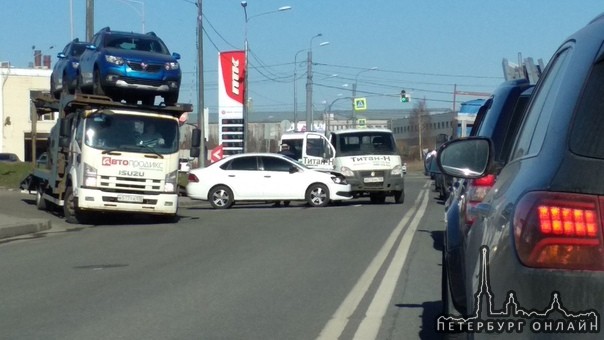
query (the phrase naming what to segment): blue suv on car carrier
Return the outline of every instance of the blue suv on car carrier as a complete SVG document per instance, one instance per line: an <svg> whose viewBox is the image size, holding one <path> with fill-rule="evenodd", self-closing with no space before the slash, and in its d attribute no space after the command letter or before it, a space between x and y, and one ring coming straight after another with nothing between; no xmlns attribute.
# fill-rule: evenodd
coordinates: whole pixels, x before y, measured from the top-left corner
<svg viewBox="0 0 604 340"><path fill-rule="evenodd" d="M90 44L80 58L80 73L78 81L78 89L83 93L108 96L115 100L124 100L129 103L137 104L139 100L145 105L153 105L157 95L162 96L166 105L173 105L177 102L181 80L181 72L179 63L180 55L176 53L170 53L163 41L153 32L139 33L112 31L109 27L105 27L95 34Z"/></svg>

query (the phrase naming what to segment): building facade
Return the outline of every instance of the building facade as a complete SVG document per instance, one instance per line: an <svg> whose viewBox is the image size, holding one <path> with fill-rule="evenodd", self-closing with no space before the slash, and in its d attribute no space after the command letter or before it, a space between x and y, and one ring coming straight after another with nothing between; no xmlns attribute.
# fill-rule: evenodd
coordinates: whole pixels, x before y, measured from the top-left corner
<svg viewBox="0 0 604 340"><path fill-rule="evenodd" d="M4 62L0 68L0 121L2 125L0 132L0 151L17 154L21 160L31 161L34 152L38 155L46 149L46 141L51 128L55 124L56 117L48 115L36 120L36 115L32 100L37 93L49 91L51 70L46 68L12 68ZM36 129L36 134L32 134L32 127ZM34 117L34 123L32 126L32 117ZM35 139L36 143L32 143Z"/></svg>

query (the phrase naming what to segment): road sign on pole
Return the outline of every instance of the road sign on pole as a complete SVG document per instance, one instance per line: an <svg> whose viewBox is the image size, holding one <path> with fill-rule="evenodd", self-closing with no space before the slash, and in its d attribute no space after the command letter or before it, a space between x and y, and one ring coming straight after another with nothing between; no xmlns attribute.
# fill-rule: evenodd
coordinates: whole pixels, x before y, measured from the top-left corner
<svg viewBox="0 0 604 340"><path fill-rule="evenodd" d="M357 111L363 111L367 110L367 107L366 98L354 98L354 110Z"/></svg>

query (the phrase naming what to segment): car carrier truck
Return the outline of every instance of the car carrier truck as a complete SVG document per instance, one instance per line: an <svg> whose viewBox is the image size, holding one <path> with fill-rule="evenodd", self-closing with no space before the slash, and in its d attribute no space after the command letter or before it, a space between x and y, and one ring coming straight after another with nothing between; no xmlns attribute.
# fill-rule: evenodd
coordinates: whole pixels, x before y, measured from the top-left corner
<svg viewBox="0 0 604 340"><path fill-rule="evenodd" d="M101 213L139 213L156 215L167 221L175 221L177 217L178 202L179 136L179 116L192 110L191 104L180 104L173 106L154 106L130 105L112 101L109 97L77 94L70 96L62 96L60 101L49 96L35 98L34 103L39 115L54 111L59 113L59 117L48 138L48 162L43 166L35 168L28 181L28 189L37 193L36 202L38 209L47 209L51 203L62 209L68 223L89 223L94 215ZM199 130L193 133L193 148L199 149ZM152 127L156 130L152 135L148 133Z"/></svg>
<svg viewBox="0 0 604 340"><path fill-rule="evenodd" d="M351 185L354 197L369 196L372 203L384 203L388 196L393 196L395 203L404 203L404 169L393 134L390 130L382 128L357 128L353 129L337 130L329 133L329 138L318 132L298 132L286 133L282 135L280 145L286 144L297 160L309 167L326 170L334 170L343 174Z"/></svg>

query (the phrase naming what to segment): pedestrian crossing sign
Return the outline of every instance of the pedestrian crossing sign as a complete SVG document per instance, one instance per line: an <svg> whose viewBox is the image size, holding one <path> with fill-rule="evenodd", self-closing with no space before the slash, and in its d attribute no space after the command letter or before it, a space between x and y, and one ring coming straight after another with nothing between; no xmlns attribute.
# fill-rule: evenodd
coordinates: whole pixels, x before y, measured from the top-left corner
<svg viewBox="0 0 604 340"><path fill-rule="evenodd" d="M366 98L354 98L354 107L355 111L365 111L367 108L366 102Z"/></svg>

